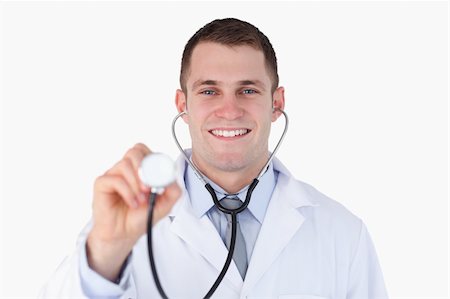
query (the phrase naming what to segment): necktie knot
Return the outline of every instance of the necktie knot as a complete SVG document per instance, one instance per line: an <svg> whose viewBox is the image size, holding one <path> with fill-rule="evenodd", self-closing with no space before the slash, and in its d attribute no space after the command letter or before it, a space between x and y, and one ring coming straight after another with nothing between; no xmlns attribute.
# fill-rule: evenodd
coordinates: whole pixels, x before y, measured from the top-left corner
<svg viewBox="0 0 450 299"><path fill-rule="evenodd" d="M239 208L242 204L242 203L239 199L239 198L235 196L236 197L225 197L220 201L222 205L223 206L228 209L234 209Z"/></svg>
<svg viewBox="0 0 450 299"><path fill-rule="evenodd" d="M242 204L238 197L224 197L220 202L223 207L227 209L235 209L239 208ZM228 222L231 222L231 214L224 213L227 219Z"/></svg>

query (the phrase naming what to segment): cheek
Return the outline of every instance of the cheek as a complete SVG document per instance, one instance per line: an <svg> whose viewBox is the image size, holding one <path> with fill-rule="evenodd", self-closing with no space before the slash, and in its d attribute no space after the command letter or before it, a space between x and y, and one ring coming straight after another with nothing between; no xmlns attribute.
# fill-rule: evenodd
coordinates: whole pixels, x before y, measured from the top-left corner
<svg viewBox="0 0 450 299"><path fill-rule="evenodd" d="M199 135L201 133L200 131L204 125L206 117L204 112L197 109L191 109L193 110L189 110L189 114L187 118L187 123L188 123L191 134Z"/></svg>
<svg viewBox="0 0 450 299"><path fill-rule="evenodd" d="M211 108L207 107L193 107L189 112L190 119L190 123L193 124L197 127L202 127L214 113L214 112Z"/></svg>
<svg viewBox="0 0 450 299"><path fill-rule="evenodd" d="M275 113L272 113L272 108L270 107L265 107L254 111L252 114L255 120L256 118L258 122L259 122L261 126L265 128L269 126L269 128L271 124L274 120L274 117Z"/></svg>
<svg viewBox="0 0 450 299"><path fill-rule="evenodd" d="M263 139L268 139L271 131L272 121L271 117L269 116L267 116L267 118L263 120L262 119L260 123L261 129L261 136L259 136Z"/></svg>

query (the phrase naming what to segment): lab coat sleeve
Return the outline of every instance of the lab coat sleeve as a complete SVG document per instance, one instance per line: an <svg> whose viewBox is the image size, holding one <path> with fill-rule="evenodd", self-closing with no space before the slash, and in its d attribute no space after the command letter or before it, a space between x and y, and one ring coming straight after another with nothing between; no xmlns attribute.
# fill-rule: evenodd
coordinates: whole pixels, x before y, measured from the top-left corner
<svg viewBox="0 0 450 299"><path fill-rule="evenodd" d="M129 286L130 274L130 270L131 266L129 262L131 256L127 259L125 267L122 273L121 279L118 284L112 282L106 279L90 268L87 261L86 246L81 246L80 251L81 249L79 261L80 273L80 278L81 286L85 294L90 298L118 299L124 294L126 290Z"/></svg>
<svg viewBox="0 0 450 299"><path fill-rule="evenodd" d="M98 274L88 267L85 245L86 246L87 233L91 230L89 224L82 232L79 237L77 244L77 248L74 254L64 260L57 269L40 292L38 298L96 298L107 299L136 298L136 293L132 274L131 255L128 259L127 264L123 272L121 280L118 285L109 281Z"/></svg>
<svg viewBox="0 0 450 299"><path fill-rule="evenodd" d="M361 229L358 243L351 263L350 268L347 292L347 299L358 299L362 298L373 299L387 299L388 297L384 282L383 277L374 246L365 225L361 222Z"/></svg>

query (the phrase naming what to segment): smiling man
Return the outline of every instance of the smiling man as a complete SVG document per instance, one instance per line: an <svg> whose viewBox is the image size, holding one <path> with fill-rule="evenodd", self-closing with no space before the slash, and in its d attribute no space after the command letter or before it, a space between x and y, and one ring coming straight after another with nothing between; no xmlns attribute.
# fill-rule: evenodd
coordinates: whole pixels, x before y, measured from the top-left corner
<svg viewBox="0 0 450 299"><path fill-rule="evenodd" d="M189 125L192 141L192 158L194 162L208 178L222 187L229 193L235 193L245 186L251 183L269 158L268 144L271 122L278 118L280 112L273 112L272 108L284 109L284 87L277 87L278 82L274 80L276 70L267 65L264 53L253 45L241 44L246 39L238 36L235 41L236 45L226 45L215 42L205 41L200 43L193 49L189 64L182 73L181 82L183 89L177 91L176 102L179 113L187 109L188 113L185 120Z"/></svg>
<svg viewBox="0 0 450 299"><path fill-rule="evenodd" d="M238 215L236 246L231 265L213 297L220 298L301 298L305 299L338 298L356 299L371 298L388 298L373 244L363 222L339 204L303 182L295 180L277 158L265 168L269 158L268 140L272 123L278 119L285 105L284 88L278 86L277 63L275 53L267 37L251 24L235 19L214 20L204 26L188 41L183 54L180 79L181 88L176 93L176 107L189 127L193 148L186 152L222 202L234 203L245 200L249 184L264 170L248 207ZM139 181L138 168L143 158L152 151L146 146L138 143L126 153L122 160L97 179L94 186L93 219L80 236L76 253L62 264L41 292L41 298L160 298L151 274L147 253L146 227L149 189ZM210 289L220 272L227 256L230 240L230 221L214 204L208 192L193 170L183 159L179 159L179 179L157 197L153 227L154 253L161 283L169 298L202 298Z"/></svg>

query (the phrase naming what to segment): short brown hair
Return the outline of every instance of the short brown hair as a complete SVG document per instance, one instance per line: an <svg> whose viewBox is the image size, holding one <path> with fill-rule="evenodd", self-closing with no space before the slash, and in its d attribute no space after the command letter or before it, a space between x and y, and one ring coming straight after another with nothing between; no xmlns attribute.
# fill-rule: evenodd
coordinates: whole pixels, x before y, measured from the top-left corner
<svg viewBox="0 0 450 299"><path fill-rule="evenodd" d="M279 81L277 66L277 61L275 52L268 38L255 26L247 22L233 18L227 18L225 19L217 19L207 24L196 32L188 41L184 49L181 65L180 80L180 84L183 91L187 92L186 86L187 76L193 51L196 45L202 42L213 42L229 46L247 45L263 52L265 58L266 66L272 78L272 93L278 87Z"/></svg>

